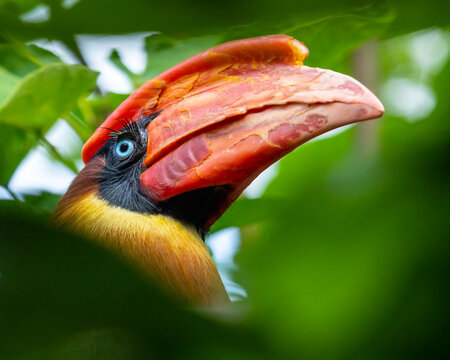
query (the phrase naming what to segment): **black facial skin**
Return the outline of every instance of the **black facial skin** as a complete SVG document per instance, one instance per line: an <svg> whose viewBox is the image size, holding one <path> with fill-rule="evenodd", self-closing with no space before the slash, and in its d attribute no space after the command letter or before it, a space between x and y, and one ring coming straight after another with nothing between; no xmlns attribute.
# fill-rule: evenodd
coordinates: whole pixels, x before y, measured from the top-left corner
<svg viewBox="0 0 450 360"><path fill-rule="evenodd" d="M112 205L140 213L153 214L162 214L167 215L189 224L194 225L203 239L208 231L204 225L208 215L215 210L228 193L228 186L221 186L204 188L184 193L162 202L156 202L152 200L151 189L144 188L141 184L141 173L145 171L144 160L147 149L148 136L147 125L160 113L156 113L149 116L140 118L136 123L124 122L124 126L121 130L112 132L110 138L94 157L103 156L106 163L101 176L99 191L100 196ZM120 157L116 150L117 144L124 139L131 139L134 144L134 149L127 157Z"/></svg>

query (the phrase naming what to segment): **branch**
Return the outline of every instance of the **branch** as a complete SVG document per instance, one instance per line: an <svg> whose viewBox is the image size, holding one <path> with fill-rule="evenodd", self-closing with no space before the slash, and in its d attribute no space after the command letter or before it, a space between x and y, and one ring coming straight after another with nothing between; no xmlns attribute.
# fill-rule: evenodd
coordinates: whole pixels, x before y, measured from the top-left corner
<svg viewBox="0 0 450 360"><path fill-rule="evenodd" d="M356 50L353 56L353 71L354 77L375 93L377 89L378 81L377 44L377 40L371 40ZM379 120L373 120L357 124L355 131L356 146L360 155L365 158L375 156L378 150L379 129L381 124Z"/></svg>

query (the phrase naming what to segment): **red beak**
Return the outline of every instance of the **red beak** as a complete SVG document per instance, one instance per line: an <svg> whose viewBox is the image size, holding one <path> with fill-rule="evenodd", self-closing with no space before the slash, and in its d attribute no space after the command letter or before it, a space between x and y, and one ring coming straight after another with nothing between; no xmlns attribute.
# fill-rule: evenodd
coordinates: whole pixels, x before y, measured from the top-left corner
<svg viewBox="0 0 450 360"><path fill-rule="evenodd" d="M136 120L142 115L147 115L157 111L162 111L148 126L149 139L145 165L147 169L142 174L142 184L149 189L155 201L163 201L185 192L211 186L227 185L229 190L216 211L208 217L206 226L211 226L260 172L303 143L329 130L355 122L380 117L384 111L383 105L368 89L352 78L332 71L302 66L304 60L308 55L308 50L303 44L283 34L228 42L194 56L143 85L113 112L88 141L83 150L83 159L86 163L102 145L110 129L118 129L122 127L120 120L129 119Z"/></svg>

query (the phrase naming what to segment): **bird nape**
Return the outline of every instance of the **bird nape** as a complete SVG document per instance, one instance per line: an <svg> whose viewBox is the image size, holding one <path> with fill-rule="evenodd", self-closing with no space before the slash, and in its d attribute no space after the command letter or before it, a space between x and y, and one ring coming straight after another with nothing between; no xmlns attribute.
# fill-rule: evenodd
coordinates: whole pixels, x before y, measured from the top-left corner
<svg viewBox="0 0 450 360"><path fill-rule="evenodd" d="M347 124L379 117L384 113L383 105L366 87L350 77L328 70L303 66L309 50L300 42L286 35L273 35L229 42L207 50L188 59L141 86L110 115L85 144L82 154L86 166L77 176L60 202L53 216L53 222L81 233L123 253L172 294L187 303L216 305L229 302L229 298L203 239L209 228L253 180L266 168L303 143L327 131Z"/></svg>

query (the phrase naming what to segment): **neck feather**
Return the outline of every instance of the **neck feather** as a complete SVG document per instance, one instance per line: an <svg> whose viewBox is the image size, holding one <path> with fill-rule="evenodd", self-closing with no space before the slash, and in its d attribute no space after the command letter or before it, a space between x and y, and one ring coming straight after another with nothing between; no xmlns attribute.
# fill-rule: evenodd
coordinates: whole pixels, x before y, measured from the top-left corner
<svg viewBox="0 0 450 360"><path fill-rule="evenodd" d="M206 246L194 228L186 225L168 216L156 214L143 214L112 206L107 202L99 197L94 186L86 193L75 192L78 196L71 196L72 190L68 192L61 201L53 217L53 222L81 233L96 240L110 248L116 249L125 255L165 288L183 301L192 304L198 304L217 305L230 302L226 292L216 266Z"/></svg>

